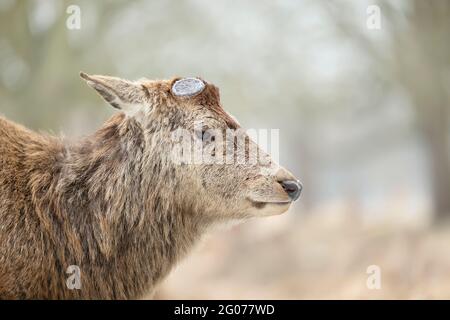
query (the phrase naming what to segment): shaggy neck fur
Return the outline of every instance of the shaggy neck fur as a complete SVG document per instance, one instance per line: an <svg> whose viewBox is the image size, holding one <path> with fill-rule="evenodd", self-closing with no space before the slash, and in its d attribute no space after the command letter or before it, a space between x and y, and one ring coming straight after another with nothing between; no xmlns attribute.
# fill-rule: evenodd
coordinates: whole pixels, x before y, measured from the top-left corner
<svg viewBox="0 0 450 320"><path fill-rule="evenodd" d="M32 234L22 235L28 238L21 254L23 258L33 262L29 283L38 283L38 287L25 289L19 287L16 292L9 293L13 297L36 298L104 298L118 299L137 298L152 290L178 260L189 249L205 228L205 223L198 218L201 209L175 193L175 169L166 161L162 159L158 151L146 152L149 143L146 139L141 125L121 114L115 116L92 136L77 144L64 145L56 138L27 136L21 147L23 166L29 175L24 187L25 206L17 209L20 216L11 218L25 223ZM71 265L78 265L81 271L81 290L69 290L66 286L66 269ZM13 266L0 266L0 299L2 295L1 281ZM18 252L0 252L14 256ZM165 186L172 180L170 187Z"/></svg>

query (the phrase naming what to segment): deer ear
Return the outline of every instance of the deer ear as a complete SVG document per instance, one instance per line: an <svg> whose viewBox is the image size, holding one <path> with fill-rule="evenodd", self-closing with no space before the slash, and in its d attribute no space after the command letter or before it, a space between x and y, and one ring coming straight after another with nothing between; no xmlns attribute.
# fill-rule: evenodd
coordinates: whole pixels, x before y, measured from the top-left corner
<svg viewBox="0 0 450 320"><path fill-rule="evenodd" d="M137 83L114 77L95 75L89 75L83 72L80 72L80 77L86 80L87 84L94 89L95 89L100 96L115 108L122 110L135 109L135 107L141 105L145 100L146 95L144 87Z"/></svg>

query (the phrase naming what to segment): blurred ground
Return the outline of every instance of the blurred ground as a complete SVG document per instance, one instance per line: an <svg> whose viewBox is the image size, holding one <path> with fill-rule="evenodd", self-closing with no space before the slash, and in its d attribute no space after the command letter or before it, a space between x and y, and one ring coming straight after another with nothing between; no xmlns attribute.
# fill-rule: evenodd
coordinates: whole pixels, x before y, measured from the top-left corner
<svg viewBox="0 0 450 320"><path fill-rule="evenodd" d="M437 299L450 298L450 256L446 254L446 244L450 242L450 226L430 227L424 215L416 214L412 217L408 212L394 211L377 219L369 218L355 212L351 204L340 203L327 206L300 216L293 210L283 216L251 221L226 231L215 232L203 241L187 259L183 261L162 285L155 298L160 299L359 299ZM368 278L367 267L375 264L381 268L381 290L368 289L366 283Z"/></svg>

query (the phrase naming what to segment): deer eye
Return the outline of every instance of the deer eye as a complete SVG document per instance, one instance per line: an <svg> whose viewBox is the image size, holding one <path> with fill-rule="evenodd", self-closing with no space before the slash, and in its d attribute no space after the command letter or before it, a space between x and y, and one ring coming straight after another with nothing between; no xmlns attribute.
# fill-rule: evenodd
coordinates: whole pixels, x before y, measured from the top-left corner
<svg viewBox="0 0 450 320"><path fill-rule="evenodd" d="M210 141L215 141L215 136L211 134L211 133L208 128L205 128L200 131L197 131L196 134L197 139L198 139L206 143Z"/></svg>
<svg viewBox="0 0 450 320"><path fill-rule="evenodd" d="M211 138L211 133L208 131L203 131L202 133L203 137L203 141L209 141L215 138L214 137L213 135Z"/></svg>

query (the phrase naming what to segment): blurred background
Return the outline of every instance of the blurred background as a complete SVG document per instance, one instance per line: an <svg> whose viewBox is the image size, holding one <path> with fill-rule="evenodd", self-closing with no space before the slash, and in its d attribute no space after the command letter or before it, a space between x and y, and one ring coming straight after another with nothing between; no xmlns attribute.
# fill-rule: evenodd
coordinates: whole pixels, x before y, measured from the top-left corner
<svg viewBox="0 0 450 320"><path fill-rule="evenodd" d="M220 87L224 107L238 118L245 128L280 128L280 162L303 181L304 191L300 202L285 215L252 221L234 228L211 233L162 285L155 298L162 299L228 299L304 299L308 298L327 299L389 299L450 298L450 227L446 224L450 214L450 154L449 150L450 90L450 0L355 1L249 1L201 0L179 1L120 1L0 0L0 114L36 130L76 137L91 133L115 112L78 78L79 71L138 79L142 77L153 79L177 76L200 76Z"/></svg>

